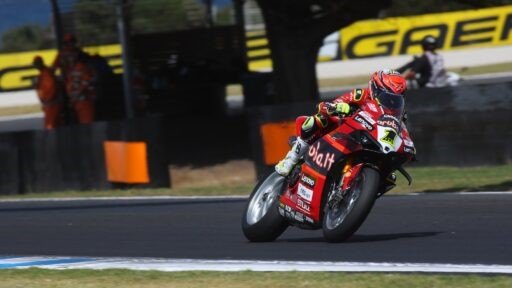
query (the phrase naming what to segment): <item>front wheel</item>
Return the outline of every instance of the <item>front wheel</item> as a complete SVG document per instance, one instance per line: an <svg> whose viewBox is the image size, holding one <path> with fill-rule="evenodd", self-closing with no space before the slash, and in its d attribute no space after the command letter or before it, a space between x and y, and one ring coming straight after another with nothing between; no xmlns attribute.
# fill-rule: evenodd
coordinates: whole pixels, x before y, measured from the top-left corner
<svg viewBox="0 0 512 288"><path fill-rule="evenodd" d="M257 185L253 191L245 208L242 220L242 229L245 236L248 240L255 242L262 242L273 241L283 233L288 226L286 222L281 216L278 211L279 198L285 185L285 178L275 172Z"/></svg>
<svg viewBox="0 0 512 288"><path fill-rule="evenodd" d="M330 242L342 242L352 235L361 225L368 215L375 201L378 189L380 174L374 169L367 167L363 167L354 179L349 188L343 195L341 200L331 203L327 202L323 220L323 233L326 240ZM331 185L331 190L328 195L332 195L335 191L337 185Z"/></svg>

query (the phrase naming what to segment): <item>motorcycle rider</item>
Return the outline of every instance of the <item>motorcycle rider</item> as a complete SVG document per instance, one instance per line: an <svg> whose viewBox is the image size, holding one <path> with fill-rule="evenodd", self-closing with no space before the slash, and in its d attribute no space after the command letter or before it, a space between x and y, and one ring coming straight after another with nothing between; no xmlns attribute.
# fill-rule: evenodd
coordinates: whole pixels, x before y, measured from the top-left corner
<svg viewBox="0 0 512 288"><path fill-rule="evenodd" d="M427 35L422 39L421 44L424 53L420 57L415 57L412 61L397 69L397 72L404 73L404 77L408 80L408 88L434 87L455 86L460 80L460 76L455 73L446 71L443 56L436 52L439 47L438 39L431 35Z"/></svg>
<svg viewBox="0 0 512 288"><path fill-rule="evenodd" d="M337 116L345 116L351 112L351 106L359 107L370 100L376 100L385 111L394 115L400 120L404 113L404 93L407 86L405 78L398 72L390 69L383 69L373 73L369 82L368 88L356 89L349 93L343 94L331 102L320 102L317 106L318 110L317 114L307 117L302 124L300 134L291 149L287 154L285 158L278 163L275 167L276 172L283 176L287 176L300 159L306 152L312 143L337 127ZM301 122L301 116L296 120Z"/></svg>

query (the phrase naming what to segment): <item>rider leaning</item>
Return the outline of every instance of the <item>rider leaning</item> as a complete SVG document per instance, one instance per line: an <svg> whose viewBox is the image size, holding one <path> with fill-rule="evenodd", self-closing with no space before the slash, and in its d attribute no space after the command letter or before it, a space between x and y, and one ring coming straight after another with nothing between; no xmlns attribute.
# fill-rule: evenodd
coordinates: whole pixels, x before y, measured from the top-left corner
<svg viewBox="0 0 512 288"><path fill-rule="evenodd" d="M284 159L279 162L275 167L276 172L283 176L287 176L298 161L306 152L310 144L337 127L338 120L335 116L339 115L344 116L350 113L351 105L359 107L370 100L375 99L384 110L391 108L398 103L391 103L397 101L403 101L403 94L406 89L406 81L398 72L389 69L385 69L373 73L369 82L369 87L362 89L354 89L352 92L344 94L331 102L322 102L317 105L318 111L316 115L308 117L302 124L300 134L295 143Z"/></svg>

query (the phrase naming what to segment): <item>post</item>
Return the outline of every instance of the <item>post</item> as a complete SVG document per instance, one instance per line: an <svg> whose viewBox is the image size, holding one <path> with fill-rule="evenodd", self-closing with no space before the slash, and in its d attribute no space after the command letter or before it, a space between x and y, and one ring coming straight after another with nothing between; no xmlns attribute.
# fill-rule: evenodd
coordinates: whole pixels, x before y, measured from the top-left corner
<svg viewBox="0 0 512 288"><path fill-rule="evenodd" d="M57 0L50 0L51 3L53 16L55 33L56 41L58 50L60 51L62 47L62 22L61 20L59 7L57 3Z"/></svg>
<svg viewBox="0 0 512 288"><path fill-rule="evenodd" d="M248 70L247 63L248 65L247 58L247 49L246 44L245 27L244 8L245 0L233 0L235 12L235 20L237 27L238 33L238 37L241 44L239 44L241 49L240 52L243 62L244 67L244 72Z"/></svg>
<svg viewBox="0 0 512 288"><path fill-rule="evenodd" d="M116 10L118 31L119 39L121 46L122 50L123 74L123 84L124 96L125 110L126 118L133 118L134 114L133 107L132 81L132 74L130 58L130 53L128 39L128 27L126 24L126 0L117 0L115 6L116 4Z"/></svg>
<svg viewBox="0 0 512 288"><path fill-rule="evenodd" d="M206 20L206 26L210 28L214 26L212 11L212 0L204 0L204 3L206 7L206 16L205 14Z"/></svg>

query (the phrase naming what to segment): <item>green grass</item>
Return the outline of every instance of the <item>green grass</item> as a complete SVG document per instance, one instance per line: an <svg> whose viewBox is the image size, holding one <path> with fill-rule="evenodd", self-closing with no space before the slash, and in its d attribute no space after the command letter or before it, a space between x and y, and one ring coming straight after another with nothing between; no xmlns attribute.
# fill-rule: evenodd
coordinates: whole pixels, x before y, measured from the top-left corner
<svg viewBox="0 0 512 288"><path fill-rule="evenodd" d="M0 270L0 287L47 288L53 287L66 288L73 288L77 287L86 288L98 287L107 288L130 288L140 287L149 288L184 287L188 288L203 287L214 288L235 287L240 288L263 287L291 287L298 288L302 287L329 288L335 287L354 288L361 287L384 288L431 288L439 287L478 288L482 287L491 288L512 287L512 277L508 276L451 275L421 274L364 273L314 272L171 272L112 270L95 271L91 270L68 270L62 271L38 269L28 269L24 270Z"/></svg>
<svg viewBox="0 0 512 288"><path fill-rule="evenodd" d="M416 167L405 169L410 173L413 178L413 182L412 186L407 186L405 177L398 175L398 186L393 191L394 193L407 192L443 192L466 191L512 191L512 165L503 165L501 166L471 167Z"/></svg>
<svg viewBox="0 0 512 288"><path fill-rule="evenodd" d="M474 191L512 191L512 165L503 165L501 166L475 167L456 168L454 167L416 167L406 168L413 178L413 182L412 186L408 186L404 177L398 174L397 187L388 193L433 192ZM248 183L185 188L131 189L76 191L68 191L45 193L35 193L20 195L1 195L0 199L19 199L42 198L57 197L55 198L78 197L113 197L136 196L201 196L224 195L249 195L256 183L252 182Z"/></svg>

